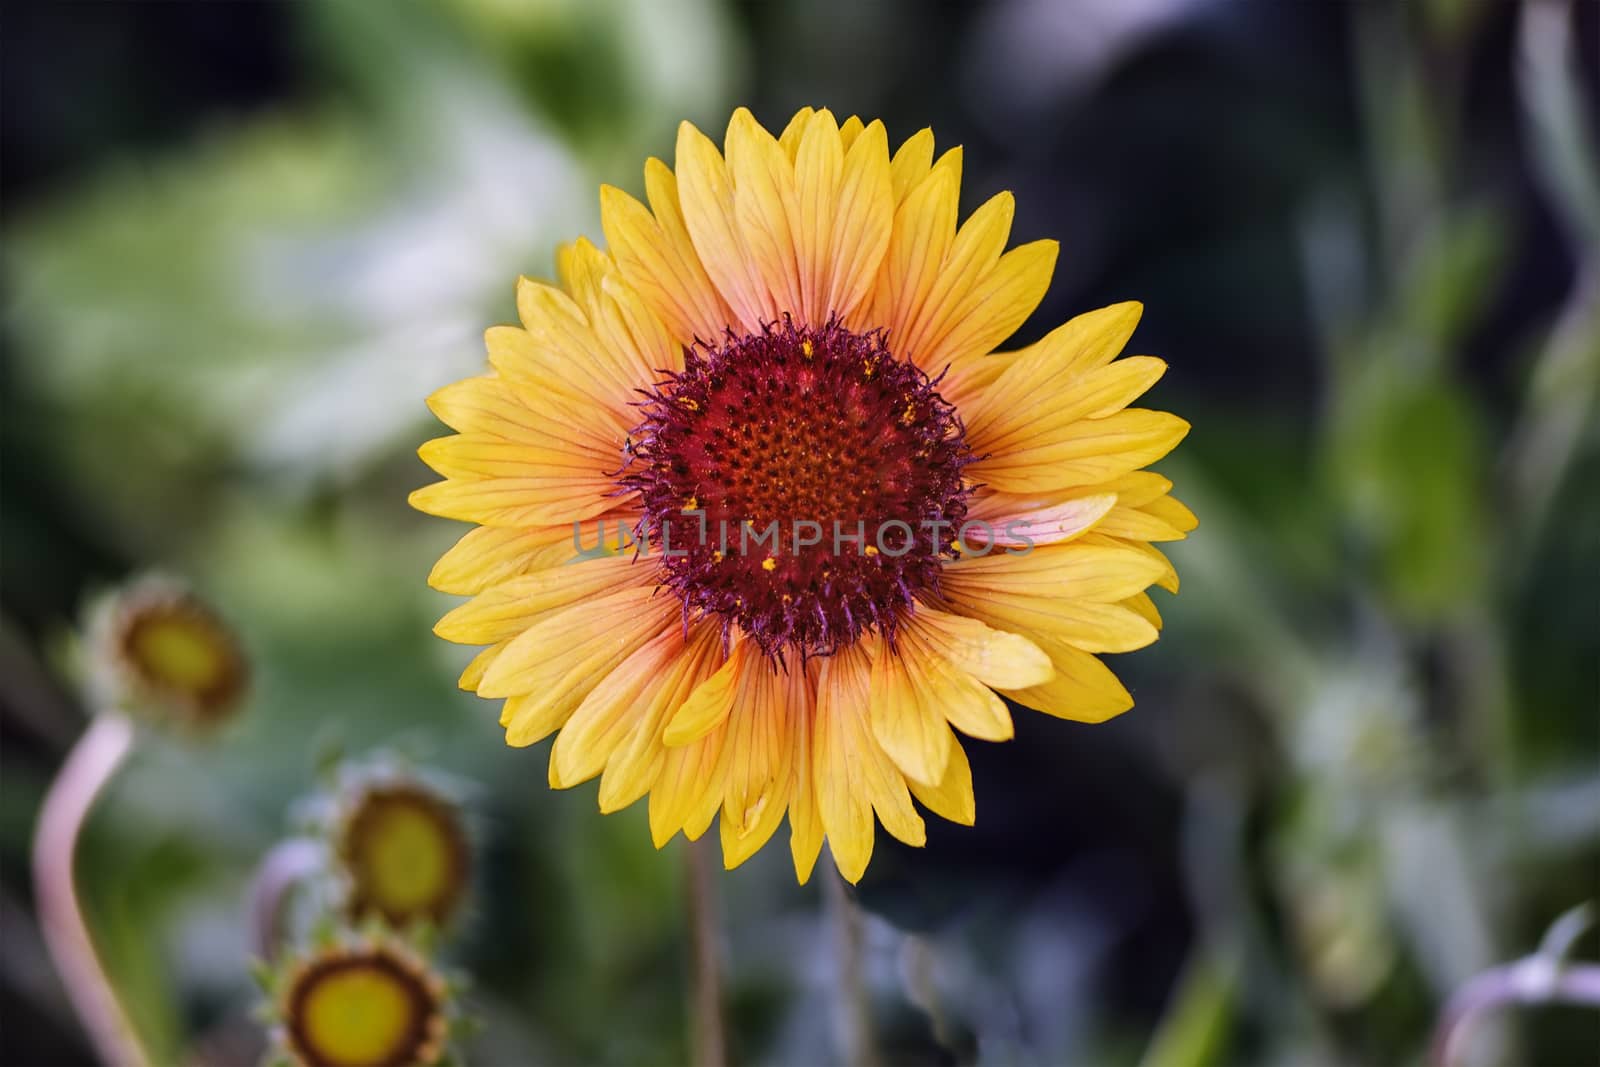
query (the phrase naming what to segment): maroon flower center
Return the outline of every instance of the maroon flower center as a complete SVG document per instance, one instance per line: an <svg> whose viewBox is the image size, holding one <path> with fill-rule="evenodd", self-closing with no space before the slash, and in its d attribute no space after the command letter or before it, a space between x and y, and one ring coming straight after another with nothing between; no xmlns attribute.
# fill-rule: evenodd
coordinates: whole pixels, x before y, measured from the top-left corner
<svg viewBox="0 0 1600 1067"><path fill-rule="evenodd" d="M959 418L923 371L887 350L882 331L860 334L833 323L819 329L783 322L746 337L731 334L719 349L700 342L686 353L686 366L651 392L621 484L639 493L645 514L638 531L669 585L693 614L720 616L726 633L736 626L772 656L824 654L849 643L872 625L891 636L897 619L918 591L936 586L941 560L952 555L967 503L962 471L970 457Z"/></svg>

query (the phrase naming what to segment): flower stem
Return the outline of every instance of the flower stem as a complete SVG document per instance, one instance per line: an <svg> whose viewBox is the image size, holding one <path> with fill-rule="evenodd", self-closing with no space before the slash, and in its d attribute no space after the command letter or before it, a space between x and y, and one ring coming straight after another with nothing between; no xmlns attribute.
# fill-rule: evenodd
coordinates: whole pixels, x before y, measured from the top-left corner
<svg viewBox="0 0 1600 1067"><path fill-rule="evenodd" d="M708 834L690 843L687 852L687 916L692 945L691 998L691 1061L698 1067L726 1067L727 1062L721 967L718 939L719 928L715 881L717 865L714 843Z"/></svg>
<svg viewBox="0 0 1600 1067"><path fill-rule="evenodd" d="M134 738L133 725L123 715L108 712L96 716L68 755L44 799L35 836L33 855L36 904L41 931L68 995L101 1061L114 1067L145 1067L150 1062L97 954L84 915L75 880L75 854L80 831L97 798L130 752Z"/></svg>
<svg viewBox="0 0 1600 1067"><path fill-rule="evenodd" d="M318 843L306 838L292 838L279 843L270 850L259 866L251 892L251 910L256 951L263 961L272 961L285 939L284 912L290 894L320 868L322 856Z"/></svg>
<svg viewBox="0 0 1600 1067"><path fill-rule="evenodd" d="M834 949L838 965L838 979L835 989L835 1026L846 1063L854 1067L875 1067L879 1062L864 971L864 947L865 933L862 913L852 898L843 877L830 870L825 878L827 912L834 931Z"/></svg>
<svg viewBox="0 0 1600 1067"><path fill-rule="evenodd" d="M1448 1067L1457 1062L1471 1029L1485 1016L1508 1005L1557 1003L1600 1008L1600 964L1564 964L1541 955L1535 955L1484 972L1471 979L1455 993L1445 1007L1434 1036L1430 1054L1430 1063L1437 1067Z"/></svg>

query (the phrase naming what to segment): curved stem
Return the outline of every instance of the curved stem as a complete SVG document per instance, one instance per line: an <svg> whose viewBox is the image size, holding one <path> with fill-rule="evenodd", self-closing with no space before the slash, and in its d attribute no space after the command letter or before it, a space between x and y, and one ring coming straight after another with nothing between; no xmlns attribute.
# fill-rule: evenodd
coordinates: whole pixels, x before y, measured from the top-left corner
<svg viewBox="0 0 1600 1067"><path fill-rule="evenodd" d="M320 869L322 858L320 846L308 838L292 838L279 843L270 850L260 864L252 887L251 900L252 930L256 951L263 961L272 961L284 940L284 911L289 895L308 878Z"/></svg>
<svg viewBox="0 0 1600 1067"><path fill-rule="evenodd" d="M1490 969L1472 978L1451 997L1442 1014L1435 1032L1430 1053L1430 1063L1437 1067L1450 1067L1474 1024L1487 1014L1509 1005L1522 1004L1559 1003L1600 1007L1600 964L1563 964L1542 955L1534 955L1512 963Z"/></svg>
<svg viewBox="0 0 1600 1067"><path fill-rule="evenodd" d="M41 931L68 995L101 1061L115 1067L146 1067L149 1061L100 961L83 913L75 881L75 853L81 829L97 798L133 747L133 725L121 714L103 713L94 719L68 755L44 799L35 836L33 855L36 905Z"/></svg>
<svg viewBox="0 0 1600 1067"><path fill-rule="evenodd" d="M718 940L718 911L715 882L717 863L714 842L708 834L690 843L687 852L687 916L692 945L691 1002L691 1055L695 1067L727 1067L721 967Z"/></svg>

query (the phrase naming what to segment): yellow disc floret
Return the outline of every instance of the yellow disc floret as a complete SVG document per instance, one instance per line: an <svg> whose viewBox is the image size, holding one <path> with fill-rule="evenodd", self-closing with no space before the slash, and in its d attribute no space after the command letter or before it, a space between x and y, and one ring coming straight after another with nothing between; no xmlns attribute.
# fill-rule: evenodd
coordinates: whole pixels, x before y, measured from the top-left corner
<svg viewBox="0 0 1600 1067"><path fill-rule="evenodd" d="M281 1006L287 1050L295 1062L306 1067L405 1067L436 1062L442 1053L448 1028L442 981L412 957L387 944L375 943L330 948L299 965L288 978Z"/></svg>
<svg viewBox="0 0 1600 1067"><path fill-rule="evenodd" d="M95 700L103 705L141 713L163 723L191 730L204 730L226 721L241 704L248 677L247 664L234 633L213 609L180 584L165 578L144 578L104 600L90 623L89 644Z"/></svg>
<svg viewBox="0 0 1600 1067"><path fill-rule="evenodd" d="M455 915L468 883L470 852L459 807L420 781L397 780L360 787L343 818L335 847L350 884L348 909L357 920L376 916L399 928L424 920L439 925Z"/></svg>

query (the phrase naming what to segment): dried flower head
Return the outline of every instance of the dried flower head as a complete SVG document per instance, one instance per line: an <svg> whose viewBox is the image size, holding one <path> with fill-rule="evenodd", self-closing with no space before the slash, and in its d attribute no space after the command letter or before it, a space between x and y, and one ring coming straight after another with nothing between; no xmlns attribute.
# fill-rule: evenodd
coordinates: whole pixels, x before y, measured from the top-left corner
<svg viewBox="0 0 1600 1067"><path fill-rule="evenodd" d="M447 982L415 954L395 943L374 937L327 944L289 963L277 988L274 1006L278 1043L282 1055L300 1067L423 1067L441 1062L445 1055L454 1020Z"/></svg>
<svg viewBox="0 0 1600 1067"><path fill-rule="evenodd" d="M248 682L248 664L233 629L206 603L179 581L161 576L145 576L102 598L92 610L86 638L91 696L100 707L118 708L183 732L204 733L225 724L242 705Z"/></svg>
<svg viewBox="0 0 1600 1067"><path fill-rule="evenodd" d="M344 909L356 924L377 918L397 930L423 923L440 928L459 915L470 883L472 850L462 808L453 798L418 775L392 773L358 779L344 788L337 802L332 841L333 853L345 887Z"/></svg>

